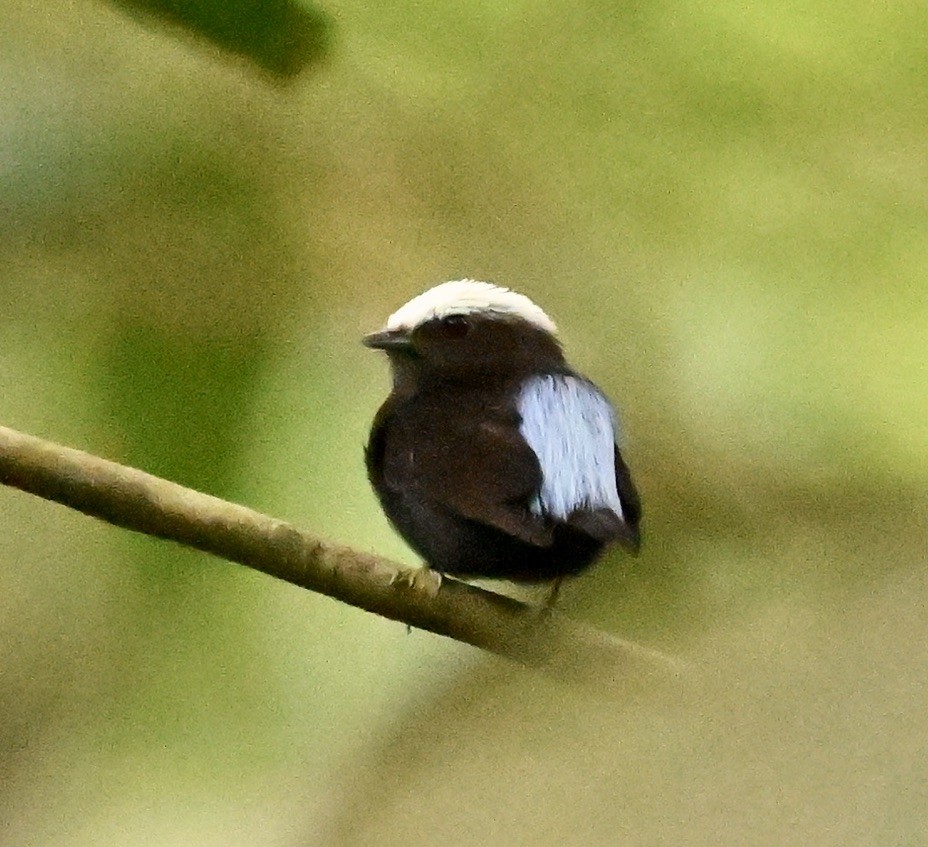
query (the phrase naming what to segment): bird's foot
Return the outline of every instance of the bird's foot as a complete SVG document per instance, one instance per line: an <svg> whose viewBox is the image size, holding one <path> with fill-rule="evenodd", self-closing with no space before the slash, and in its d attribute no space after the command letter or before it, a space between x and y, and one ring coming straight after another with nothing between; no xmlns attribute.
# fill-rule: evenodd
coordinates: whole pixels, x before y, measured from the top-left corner
<svg viewBox="0 0 928 847"><path fill-rule="evenodd" d="M424 593L432 599L437 596L442 583L442 574L438 571L432 569L427 566L400 568L391 576L390 582L391 586L403 587Z"/></svg>
<svg viewBox="0 0 928 847"><path fill-rule="evenodd" d="M540 611L542 615L546 615L552 611L559 597L563 577L556 577L553 581L550 587L549 592L545 601L541 607Z"/></svg>

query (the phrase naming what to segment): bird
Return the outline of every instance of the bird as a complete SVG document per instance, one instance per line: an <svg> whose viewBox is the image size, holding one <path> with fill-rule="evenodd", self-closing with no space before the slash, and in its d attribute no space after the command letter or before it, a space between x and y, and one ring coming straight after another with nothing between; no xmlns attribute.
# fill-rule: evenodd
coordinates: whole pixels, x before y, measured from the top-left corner
<svg viewBox="0 0 928 847"><path fill-rule="evenodd" d="M502 579L517 583L551 583L548 608L555 602L562 580L586 569L614 542L635 555L640 547L641 500L618 445L618 426L613 406L596 385L567 365L553 320L527 296L489 282L463 279L441 283L416 296L389 316L383 329L363 337L363 345L386 353L392 371L392 391L376 413L364 453L368 478L391 525L425 563L424 573L438 578L432 589L438 591L442 577Z"/></svg>

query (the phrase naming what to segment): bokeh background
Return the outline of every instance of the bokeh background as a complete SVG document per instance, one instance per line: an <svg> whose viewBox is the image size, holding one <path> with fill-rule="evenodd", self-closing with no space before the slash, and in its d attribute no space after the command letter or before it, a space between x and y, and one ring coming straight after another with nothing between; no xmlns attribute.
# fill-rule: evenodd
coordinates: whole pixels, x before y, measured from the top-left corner
<svg viewBox="0 0 928 847"><path fill-rule="evenodd" d="M168 2L164 0L6 0L0 13L0 419L4 424L104 455L282 517L338 541L415 562L381 516L364 477L360 447L388 384L385 363L357 342L423 287L461 275L491 279L530 294L558 321L572 361L617 399L646 511L644 552L634 561L617 553L563 591L563 612L685 657L698 672L680 687L620 686L610 698L568 689L462 646L385 621L201 554L129 534L16 492L0 490L0 843L7 845L299 845L928 844L928 531L928 290L928 12L921 3L545 2Z"/></svg>

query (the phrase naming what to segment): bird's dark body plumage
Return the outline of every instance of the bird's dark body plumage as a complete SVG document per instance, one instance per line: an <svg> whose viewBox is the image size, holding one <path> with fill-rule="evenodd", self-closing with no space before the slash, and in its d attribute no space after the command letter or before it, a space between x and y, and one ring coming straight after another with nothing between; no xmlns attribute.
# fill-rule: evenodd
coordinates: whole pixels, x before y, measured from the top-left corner
<svg viewBox="0 0 928 847"><path fill-rule="evenodd" d="M471 338L459 343L461 354L449 354L441 341L441 322L422 327L419 343L426 356L404 350L389 353L394 369L394 390L376 415L365 455L369 478L391 523L432 569L452 575L502 578L520 581L545 581L575 574L594 562L606 544L617 540L633 551L638 549L640 503L630 475L617 447L613 445L615 484L621 506L614 509L579 504L569 515L555 516L537 508L544 475L541 463L523 433L518 396L525 381L542 374L573 379L598 399L603 396L568 367L552 334L519 321L483 320L477 315L468 329ZM430 362L430 334L435 335L438 362Z"/></svg>

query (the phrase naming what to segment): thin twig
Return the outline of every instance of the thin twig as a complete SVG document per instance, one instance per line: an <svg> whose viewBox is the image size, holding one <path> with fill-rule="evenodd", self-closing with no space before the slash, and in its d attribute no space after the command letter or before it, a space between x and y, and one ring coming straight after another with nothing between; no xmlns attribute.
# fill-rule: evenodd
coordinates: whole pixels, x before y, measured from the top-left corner
<svg viewBox="0 0 928 847"><path fill-rule="evenodd" d="M649 678L677 677L682 665L664 654L574 622L556 613L543 613L516 601L455 580L444 579L437 594L391 582L403 568L387 559L323 541L284 522L126 466L0 426L0 482L124 528L187 545L255 569L285 581L406 624L461 641L561 677L583 679L607 686Z"/></svg>

